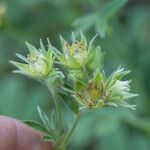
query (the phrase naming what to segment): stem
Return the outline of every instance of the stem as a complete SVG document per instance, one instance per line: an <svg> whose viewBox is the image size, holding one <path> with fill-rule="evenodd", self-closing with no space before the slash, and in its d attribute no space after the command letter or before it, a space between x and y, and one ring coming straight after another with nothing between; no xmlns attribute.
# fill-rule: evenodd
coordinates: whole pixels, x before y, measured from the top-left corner
<svg viewBox="0 0 150 150"><path fill-rule="evenodd" d="M66 136L64 140L56 149L57 150L65 150L68 143L72 134L76 127L80 117L80 114L76 114L73 124L70 130Z"/></svg>
<svg viewBox="0 0 150 150"><path fill-rule="evenodd" d="M52 95L54 104L55 106L57 117L58 133L58 138L61 134L62 125L61 112L60 107L55 91L53 86L53 88L48 86L47 84L46 84L49 90Z"/></svg>
<svg viewBox="0 0 150 150"><path fill-rule="evenodd" d="M69 141L72 134L76 127L80 117L80 114L77 114L75 117L74 122L71 129L70 130L67 136L66 135L65 143L65 147L67 145Z"/></svg>
<svg viewBox="0 0 150 150"><path fill-rule="evenodd" d="M53 99L55 105L57 116L58 121L57 119L58 123L58 135L60 136L61 135L62 121L61 116L61 112L60 105L56 96L56 93L52 93Z"/></svg>

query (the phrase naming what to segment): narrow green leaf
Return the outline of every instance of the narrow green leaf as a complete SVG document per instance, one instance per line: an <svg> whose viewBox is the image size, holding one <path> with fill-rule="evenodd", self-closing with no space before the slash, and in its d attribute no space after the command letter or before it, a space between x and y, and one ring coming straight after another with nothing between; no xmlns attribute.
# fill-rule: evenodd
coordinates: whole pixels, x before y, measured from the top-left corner
<svg viewBox="0 0 150 150"><path fill-rule="evenodd" d="M52 130L50 125L50 121L46 114L43 112L39 106L37 106L37 109L40 117L43 123L49 132L53 131Z"/></svg>
<svg viewBox="0 0 150 150"><path fill-rule="evenodd" d="M56 128L55 118L54 114L55 112L53 109L50 116L51 127L54 132Z"/></svg>
<svg viewBox="0 0 150 150"><path fill-rule="evenodd" d="M55 142L55 138L53 136L49 135L45 135L41 138L45 141L48 142Z"/></svg>
<svg viewBox="0 0 150 150"><path fill-rule="evenodd" d="M38 131L43 132L41 133L48 134L49 133L47 129L48 128L46 128L42 125L39 123L35 121L29 120L23 120L24 123Z"/></svg>
<svg viewBox="0 0 150 150"><path fill-rule="evenodd" d="M106 18L104 19L106 20L110 17L114 15L115 13L121 9L121 7L122 7L126 4L127 0L112 0L114 1L110 1L106 6L101 9L100 13L100 17Z"/></svg>

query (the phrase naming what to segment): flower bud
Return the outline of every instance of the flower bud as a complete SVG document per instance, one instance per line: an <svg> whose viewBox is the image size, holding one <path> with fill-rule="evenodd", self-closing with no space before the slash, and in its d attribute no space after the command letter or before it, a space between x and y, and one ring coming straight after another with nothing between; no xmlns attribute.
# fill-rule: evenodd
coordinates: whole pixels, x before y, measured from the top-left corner
<svg viewBox="0 0 150 150"><path fill-rule="evenodd" d="M47 77L53 70L53 56L52 51L50 45L47 52L43 46L42 42L41 41L41 46L40 50L38 50L33 46L30 44L26 42L27 48L28 46L29 54L28 53L27 58L23 56L20 54L16 54L17 58L18 57L26 63L14 62L16 61L10 61L10 63L11 63L19 69L13 72L19 73L32 77L41 79Z"/></svg>
<svg viewBox="0 0 150 150"><path fill-rule="evenodd" d="M90 71L93 70L98 69L96 68L101 67L103 59L103 56L104 54L101 50L100 46L94 47L93 46L93 42L95 38L95 36L89 43L88 45L86 38L82 33L81 31L81 40L79 41L75 40L75 36L73 39L74 39L72 43L70 43L66 41L60 36L62 47L62 49L63 53L59 53L57 57L61 64L62 64L70 68L71 69L80 69L84 67L86 67L86 69Z"/></svg>

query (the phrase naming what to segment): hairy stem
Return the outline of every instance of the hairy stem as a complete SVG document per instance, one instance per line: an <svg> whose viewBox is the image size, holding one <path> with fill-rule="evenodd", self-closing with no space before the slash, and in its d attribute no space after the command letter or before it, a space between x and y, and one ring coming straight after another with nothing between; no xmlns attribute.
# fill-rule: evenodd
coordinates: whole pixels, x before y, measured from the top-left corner
<svg viewBox="0 0 150 150"><path fill-rule="evenodd" d="M57 98L56 93L52 93L53 99L55 105L57 116L58 121L57 119L58 123L58 134L60 137L61 133L62 125L61 112L60 105Z"/></svg>
<svg viewBox="0 0 150 150"><path fill-rule="evenodd" d="M47 84L46 84L49 90L52 95L53 100L55 107L57 116L57 120L58 134L58 138L61 134L62 126L61 111L60 106L58 99L56 91L55 93L55 89L53 86L53 88L48 86Z"/></svg>

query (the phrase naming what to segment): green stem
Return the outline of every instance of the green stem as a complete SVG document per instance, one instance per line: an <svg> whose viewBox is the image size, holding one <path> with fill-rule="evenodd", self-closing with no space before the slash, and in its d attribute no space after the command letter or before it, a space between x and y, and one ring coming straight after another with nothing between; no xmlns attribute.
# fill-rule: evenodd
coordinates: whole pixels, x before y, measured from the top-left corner
<svg viewBox="0 0 150 150"><path fill-rule="evenodd" d="M55 90L54 86L53 88L48 86L47 84L47 86L49 90L52 95L54 104L55 106L57 117L58 133L58 138L61 134L62 124L61 113L60 104L59 104L57 96L56 97L57 93L56 95L54 88Z"/></svg>
<svg viewBox="0 0 150 150"><path fill-rule="evenodd" d="M56 93L51 94L53 95L53 98L56 110L58 122L58 134L60 137L61 133L62 125L61 112L60 105L56 96Z"/></svg>
<svg viewBox="0 0 150 150"><path fill-rule="evenodd" d="M71 128L65 138L63 142L61 143L60 144L56 149L54 148L56 150L65 150L68 143L70 139L72 134L76 127L80 117L80 114L76 114L73 124Z"/></svg>
<svg viewBox="0 0 150 150"><path fill-rule="evenodd" d="M65 145L66 147L68 143L71 137L71 136L77 125L80 117L80 114L76 114L73 125L72 126L72 127L69 132L65 139Z"/></svg>

